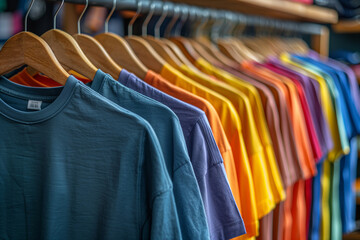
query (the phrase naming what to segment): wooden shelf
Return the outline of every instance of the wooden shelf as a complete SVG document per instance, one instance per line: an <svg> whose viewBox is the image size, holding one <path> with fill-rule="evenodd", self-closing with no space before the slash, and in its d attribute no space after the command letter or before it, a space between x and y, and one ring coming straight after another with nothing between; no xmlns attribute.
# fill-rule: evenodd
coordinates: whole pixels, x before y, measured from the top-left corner
<svg viewBox="0 0 360 240"><path fill-rule="evenodd" d="M360 33L360 20L341 20L336 24L332 25L332 29L337 33Z"/></svg>
<svg viewBox="0 0 360 240"><path fill-rule="evenodd" d="M327 23L334 24L338 22L338 15L336 11L329 9L317 6L303 4L298 2L294 2L279 0L206 0L208 1L200 0L170 0L178 3L184 3L188 4L221 9L236 11L247 14L263 16L280 19L283 19L297 21L303 21L321 23Z"/></svg>

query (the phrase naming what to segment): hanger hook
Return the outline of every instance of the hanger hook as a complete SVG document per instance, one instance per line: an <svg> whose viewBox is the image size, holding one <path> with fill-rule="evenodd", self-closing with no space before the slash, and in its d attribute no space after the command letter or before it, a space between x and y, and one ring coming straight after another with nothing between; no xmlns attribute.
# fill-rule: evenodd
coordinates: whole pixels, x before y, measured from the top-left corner
<svg viewBox="0 0 360 240"><path fill-rule="evenodd" d="M179 18L180 16L180 8L177 4L174 8L174 12L173 12L174 14L170 22L167 26L165 30L165 34L164 32L165 37L169 37L169 36L171 33L171 31L173 27Z"/></svg>
<svg viewBox="0 0 360 240"><path fill-rule="evenodd" d="M198 37L202 35L203 34L203 30L209 19L209 14L210 16L208 9L207 11L206 9L201 12L200 13L202 19L200 25L198 25L195 33L195 37Z"/></svg>
<svg viewBox="0 0 360 240"><path fill-rule="evenodd" d="M141 12L143 3L140 1L138 1L137 8L137 10L135 14L130 21L128 27L128 36L132 36L133 32L133 25L137 19Z"/></svg>
<svg viewBox="0 0 360 240"><path fill-rule="evenodd" d="M111 10L105 21L105 23L104 30L105 28L105 33L108 33L108 27L109 21L113 14L116 8L116 0L113 0L113 5Z"/></svg>
<svg viewBox="0 0 360 240"><path fill-rule="evenodd" d="M56 20L57 16L64 4L64 0L62 0L61 4L60 5L56 11L54 15L53 24L53 29L56 29Z"/></svg>
<svg viewBox="0 0 360 240"><path fill-rule="evenodd" d="M182 12L183 16L181 16L180 21L176 27L174 35L176 36L180 36L181 35L181 31L183 27L189 16L189 11L187 7L188 6L184 6L184 9L183 7Z"/></svg>
<svg viewBox="0 0 360 240"><path fill-rule="evenodd" d="M147 36L147 28L150 21L153 15L154 15L156 4L154 1L150 6L150 10L148 14L143 23L142 28L142 36L145 37Z"/></svg>
<svg viewBox="0 0 360 240"><path fill-rule="evenodd" d="M235 28L234 35L236 37L240 37L242 33L243 33L246 28L247 24L247 17L243 15L238 14L237 21L237 27Z"/></svg>
<svg viewBox="0 0 360 240"><path fill-rule="evenodd" d="M83 11L79 17L78 22L77 20L78 34L81 34L81 30L80 23L82 18L88 7L89 2L87 1L89 0L86 0L86 4L84 9Z"/></svg>
<svg viewBox="0 0 360 240"><path fill-rule="evenodd" d="M215 22L211 30L211 38L213 41L218 39L220 35L220 32L221 28L225 21L225 16L224 18L225 12L220 12L216 11L215 18Z"/></svg>
<svg viewBox="0 0 360 240"><path fill-rule="evenodd" d="M24 23L24 31L27 32L28 22L28 17L31 10L35 1L36 0L32 0L26 13Z"/></svg>
<svg viewBox="0 0 360 240"><path fill-rule="evenodd" d="M155 25L155 29L154 32L155 38L160 38L160 31L161 26L163 23L168 14L169 8L169 7L166 3L163 7L163 10L161 16L158 20Z"/></svg>

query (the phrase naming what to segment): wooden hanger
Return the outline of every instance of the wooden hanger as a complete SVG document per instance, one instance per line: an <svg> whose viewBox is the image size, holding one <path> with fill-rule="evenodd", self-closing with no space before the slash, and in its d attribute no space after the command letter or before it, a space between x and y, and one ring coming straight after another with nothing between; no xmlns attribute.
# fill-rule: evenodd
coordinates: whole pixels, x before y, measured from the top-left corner
<svg viewBox="0 0 360 240"><path fill-rule="evenodd" d="M270 55L275 55L275 54L271 48L262 40L259 38L243 38L242 41L245 45L247 47L259 54L264 58L266 58Z"/></svg>
<svg viewBox="0 0 360 240"><path fill-rule="evenodd" d="M244 57L240 55L234 45L230 43L225 39L219 39L217 42L219 48L221 52L225 54L228 57L234 61L238 63L240 63L244 61L245 59Z"/></svg>
<svg viewBox="0 0 360 240"><path fill-rule="evenodd" d="M139 37L135 36L129 36L125 37L125 38L127 42L128 42L132 49L141 61L150 69L158 73L160 73L166 63L166 61L152 48L150 44L143 39Z"/></svg>
<svg viewBox="0 0 360 240"><path fill-rule="evenodd" d="M194 66L190 61L183 53L178 46L171 41L167 39L164 38L160 40L163 41L169 48L178 58L182 63L188 67L194 72L198 73L202 73L199 69Z"/></svg>
<svg viewBox="0 0 360 240"><path fill-rule="evenodd" d="M183 37L175 36L176 37L171 37L169 40L178 46L178 47L191 63L195 63L197 59L201 57L198 53L193 47L189 40Z"/></svg>
<svg viewBox="0 0 360 240"><path fill-rule="evenodd" d="M170 49L167 45L159 40L154 38L151 36L147 36L143 39L146 41L147 41L154 50L168 63L175 68L178 69L181 67L182 63L177 57Z"/></svg>
<svg viewBox="0 0 360 240"><path fill-rule="evenodd" d="M134 73L138 78L144 79L149 69L140 61L131 48L127 42L123 38L116 34L108 32L108 22L112 15L115 10L116 4L116 0L113 0L113 7L105 22L105 33L99 34L95 36L95 39L100 42L100 43L115 62L126 69L130 72Z"/></svg>
<svg viewBox="0 0 360 240"><path fill-rule="evenodd" d="M70 75L65 71L55 56L48 44L42 39L34 34L27 31L27 18L35 0L32 1L25 17L25 31L18 33L6 41L0 52L0 76L24 65L32 66L31 67L51 78L62 85L66 85L65 84Z"/></svg>
<svg viewBox="0 0 360 240"><path fill-rule="evenodd" d="M193 39L189 39L189 41L195 50L201 57L205 59L209 62L214 65L222 65L222 63L212 56L197 42Z"/></svg>
<svg viewBox="0 0 360 240"><path fill-rule="evenodd" d="M230 43L234 46L234 48L244 59L253 61L260 62L263 60L263 57L259 54L255 52L249 48L238 38L231 38L229 39Z"/></svg>
<svg viewBox="0 0 360 240"><path fill-rule="evenodd" d="M56 30L56 17L61 8L65 1L63 0L59 7L54 16L54 28L44 33L41 38L45 40L50 47L54 53L59 62L68 69L71 69L75 71L89 79L93 80L98 69L92 64L82 51L80 47L72 36L65 32L60 30Z"/></svg>
<svg viewBox="0 0 360 240"><path fill-rule="evenodd" d="M122 69L120 66L115 63L115 62L106 51L98 41L94 38L88 35L82 34L80 32L80 21L88 6L88 0L86 0L86 4L84 9L78 20L78 34L73 35L74 38L79 45L82 50L88 58L95 66L99 68L103 71L111 75L114 79L118 79L119 76Z"/></svg>
<svg viewBox="0 0 360 240"><path fill-rule="evenodd" d="M237 25L233 34L236 37L230 37L227 39L228 43L232 45L233 46L233 50L245 60L258 62L262 61L263 57L253 51L244 44L241 39L241 35L246 28L246 18L242 18L244 17L240 15L238 15L236 21L237 21Z"/></svg>
<svg viewBox="0 0 360 240"><path fill-rule="evenodd" d="M149 69L143 64L134 52L126 41L126 40L119 36L113 33L101 33L103 34L96 35L95 38L104 48L115 62L123 67L130 72L131 72L141 79L144 79Z"/></svg>

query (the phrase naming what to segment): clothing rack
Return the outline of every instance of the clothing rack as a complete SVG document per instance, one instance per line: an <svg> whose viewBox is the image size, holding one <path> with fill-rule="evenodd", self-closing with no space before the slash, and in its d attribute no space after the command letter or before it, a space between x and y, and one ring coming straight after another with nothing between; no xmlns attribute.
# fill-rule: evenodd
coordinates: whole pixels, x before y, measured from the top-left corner
<svg viewBox="0 0 360 240"><path fill-rule="evenodd" d="M162 14L162 6L167 5L170 16L176 6L180 5L182 9L187 8L187 10L195 13L200 16L206 11L210 11L211 16L215 14L217 15L216 18L226 18L228 14L236 15L236 23L241 24L246 24L247 26L262 27L269 27L269 28L283 31L311 35L311 47L323 56L328 56L329 46L329 31L327 27L323 25L314 23L306 23L283 20L266 18L262 16L252 16L221 9L212 9L179 3L180 2L174 3L162 1L155 1L143 0L139 1L135 0L116 0L116 10L132 10L134 11L138 9L139 4L141 4L141 12L145 13L149 12L151 3L158 3L157 7L154 10L154 14ZM91 6L102 6L111 9L113 6L113 0L88 0L88 4ZM68 3L81 4L85 4L86 0L64 0ZM217 14L216 13L217 12L221 12L225 14ZM47 0L50 1L55 1L59 2L59 0Z"/></svg>

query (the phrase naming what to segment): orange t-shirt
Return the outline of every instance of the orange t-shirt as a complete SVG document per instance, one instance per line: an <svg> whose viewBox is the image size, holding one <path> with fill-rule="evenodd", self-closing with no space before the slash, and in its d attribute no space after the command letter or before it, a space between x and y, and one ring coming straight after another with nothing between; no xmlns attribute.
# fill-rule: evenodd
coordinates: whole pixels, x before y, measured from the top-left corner
<svg viewBox="0 0 360 240"><path fill-rule="evenodd" d="M241 125L240 120L233 105L225 98L218 94L183 76L185 78L179 78L172 70L169 66L166 67L170 69L163 69L161 76L153 72L149 71L144 81L162 91L172 96L197 107L205 111L204 106L204 102L210 102L212 106L216 111L230 143L234 158L240 195L240 205L238 205L246 227L247 234L239 238L242 239L255 236L258 234L258 217L257 215L254 186L247 154L243 137L241 131ZM237 184L233 182L235 178L229 180L230 185L232 188ZM230 171L233 167L225 165L226 171Z"/></svg>

